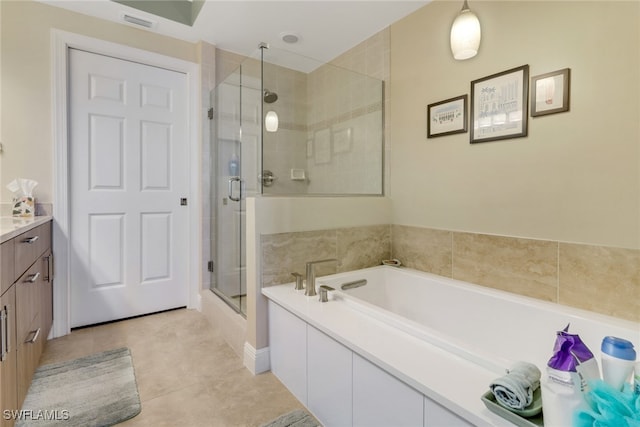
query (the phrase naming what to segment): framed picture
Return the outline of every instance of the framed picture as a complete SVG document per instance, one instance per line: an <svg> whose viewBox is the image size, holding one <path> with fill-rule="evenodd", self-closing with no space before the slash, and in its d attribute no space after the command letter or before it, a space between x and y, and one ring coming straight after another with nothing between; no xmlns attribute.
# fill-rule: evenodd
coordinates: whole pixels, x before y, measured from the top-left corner
<svg viewBox="0 0 640 427"><path fill-rule="evenodd" d="M465 133L467 130L467 104L468 96L467 94L431 104L427 105L427 138L431 138L441 136L459 133Z"/></svg>
<svg viewBox="0 0 640 427"><path fill-rule="evenodd" d="M471 82L471 115L472 123L470 133L470 143L476 143L521 137L527 136L529 65L524 65L519 67L478 79Z"/></svg>
<svg viewBox="0 0 640 427"><path fill-rule="evenodd" d="M570 69L567 68L532 77L531 82L531 116L533 117L569 111L570 87Z"/></svg>

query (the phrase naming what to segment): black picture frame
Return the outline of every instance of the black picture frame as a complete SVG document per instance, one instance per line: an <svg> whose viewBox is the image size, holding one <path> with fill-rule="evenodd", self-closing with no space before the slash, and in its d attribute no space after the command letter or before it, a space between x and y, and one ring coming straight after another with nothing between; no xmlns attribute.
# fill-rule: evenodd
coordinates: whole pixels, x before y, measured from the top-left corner
<svg viewBox="0 0 640 427"><path fill-rule="evenodd" d="M467 132L468 126L467 112L468 106L468 94L455 97L427 105L427 138L433 138L448 135Z"/></svg>
<svg viewBox="0 0 640 427"><path fill-rule="evenodd" d="M535 76L531 78L531 116L534 117L570 111L570 68L565 68L559 70Z"/></svg>
<svg viewBox="0 0 640 427"><path fill-rule="evenodd" d="M471 110L470 143L477 143L523 137L528 135L528 101L529 65L524 65L475 80L471 82Z"/></svg>

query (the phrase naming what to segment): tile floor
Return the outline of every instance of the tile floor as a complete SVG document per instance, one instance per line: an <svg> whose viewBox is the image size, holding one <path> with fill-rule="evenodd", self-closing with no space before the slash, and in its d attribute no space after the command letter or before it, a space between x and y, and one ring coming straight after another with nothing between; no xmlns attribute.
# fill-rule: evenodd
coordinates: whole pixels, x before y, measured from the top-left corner
<svg viewBox="0 0 640 427"><path fill-rule="evenodd" d="M69 360L105 350L128 346L131 350L142 407L142 413L120 425L124 427L151 426L214 427L257 426L302 406L270 372L254 376L243 366L240 359L220 336L216 334L204 316L199 311L182 309L99 326L75 330L69 335L48 341L47 346L40 363L45 364Z"/></svg>

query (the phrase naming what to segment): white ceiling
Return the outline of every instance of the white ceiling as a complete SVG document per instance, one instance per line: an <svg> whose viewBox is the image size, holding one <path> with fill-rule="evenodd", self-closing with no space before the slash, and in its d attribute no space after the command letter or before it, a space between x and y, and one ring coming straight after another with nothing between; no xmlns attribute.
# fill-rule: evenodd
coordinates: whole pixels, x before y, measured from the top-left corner
<svg viewBox="0 0 640 427"><path fill-rule="evenodd" d="M207 0L196 21L192 27L156 16L107 0L39 0L44 3L112 21L122 23L122 14L126 13L158 23L151 31L193 42L201 40L214 44L221 49L249 56L256 51L260 42L266 42L272 47L284 49L316 59L322 62L327 62L398 20L426 4L431 0L358 0L354 1L330 0L288 0L282 1L260 0L256 1L234 0ZM292 32L301 37L297 44L287 44L281 40L281 33Z"/></svg>

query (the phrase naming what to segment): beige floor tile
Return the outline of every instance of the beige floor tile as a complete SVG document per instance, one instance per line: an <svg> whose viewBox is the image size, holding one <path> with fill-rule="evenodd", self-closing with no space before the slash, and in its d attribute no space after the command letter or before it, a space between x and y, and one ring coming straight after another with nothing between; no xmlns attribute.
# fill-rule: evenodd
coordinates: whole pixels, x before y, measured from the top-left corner
<svg viewBox="0 0 640 427"><path fill-rule="evenodd" d="M216 333L202 314L194 310L183 309L92 327L75 330L69 335L49 341L40 363L45 364L69 360L102 351L126 346L131 349L142 408L142 413L120 425L130 427L158 426L207 427L223 427L258 426L282 414L303 407L270 372L254 376L243 366L241 361L220 335Z"/></svg>

